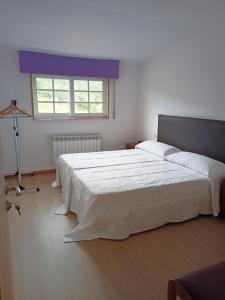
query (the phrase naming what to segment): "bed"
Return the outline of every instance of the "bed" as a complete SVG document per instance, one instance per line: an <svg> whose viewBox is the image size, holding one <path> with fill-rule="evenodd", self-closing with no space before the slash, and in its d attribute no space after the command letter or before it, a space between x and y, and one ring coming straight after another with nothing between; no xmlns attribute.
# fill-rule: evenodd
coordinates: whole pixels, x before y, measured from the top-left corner
<svg viewBox="0 0 225 300"><path fill-rule="evenodd" d="M131 234L147 230L161 226L167 223L183 221L197 216L201 214L212 214L217 217L219 210L219 195L220 181L225 175L224 154L223 142L222 147L215 149L215 131L218 139L218 132L225 134L224 122L207 120L166 116L160 115L158 125L158 142L171 144L184 151L177 151L160 156L152 150L152 144L150 153L146 148L132 150L110 151L100 153L82 154L77 154L72 157L63 157L58 166L58 176L56 185L62 184L63 189L64 203L57 213L64 214L71 211L77 214L78 225L69 233L65 235L65 242L102 238L115 239L125 239ZM191 153L193 148L198 154L207 154L208 157ZM180 132L175 133L177 127ZM209 159L211 157L218 160Z"/></svg>
<svg viewBox="0 0 225 300"><path fill-rule="evenodd" d="M103 167L91 169L86 169L75 171L72 176L72 183L73 187L70 210L76 213L79 224L70 233L65 236L65 242L102 238L115 239L122 239L126 238L131 234L144 231L161 226L167 223L183 221L197 216L200 214L213 214L210 187L209 182L205 176L201 174L176 164L165 161L158 161L143 164L125 165L114 167Z"/></svg>
<svg viewBox="0 0 225 300"><path fill-rule="evenodd" d="M65 154L60 156L57 161L56 168L56 179L51 186L56 187L62 187L62 196L63 204L56 212L56 214L65 214L69 212L70 208L72 188L72 175L75 170L79 170L100 167L108 167L126 164L137 163L145 163L151 161L155 161L162 160L162 158L148 152L138 149L134 149L130 150L107 151L87 153Z"/></svg>

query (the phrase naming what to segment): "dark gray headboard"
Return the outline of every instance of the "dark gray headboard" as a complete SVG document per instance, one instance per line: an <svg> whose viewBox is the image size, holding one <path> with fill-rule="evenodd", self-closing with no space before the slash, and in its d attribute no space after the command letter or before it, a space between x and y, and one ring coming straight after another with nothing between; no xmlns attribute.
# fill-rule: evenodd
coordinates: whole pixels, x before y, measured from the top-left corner
<svg viewBox="0 0 225 300"><path fill-rule="evenodd" d="M188 151L197 153L202 154L220 161L225 163L225 121L212 120L204 119L181 117L164 115L158 115L158 141L161 142L176 146L177 147L184 151Z"/></svg>

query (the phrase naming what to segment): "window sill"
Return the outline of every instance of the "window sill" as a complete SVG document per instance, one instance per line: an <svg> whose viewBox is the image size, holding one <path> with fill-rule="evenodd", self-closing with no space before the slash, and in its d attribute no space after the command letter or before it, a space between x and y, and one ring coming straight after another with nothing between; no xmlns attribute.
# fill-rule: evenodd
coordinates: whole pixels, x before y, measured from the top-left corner
<svg viewBox="0 0 225 300"><path fill-rule="evenodd" d="M56 116L49 115L45 114L47 115L41 115L35 116L34 114L33 119L36 120L55 120L76 120L93 119L109 119L109 115L104 114L98 115L99 114L87 115L84 114L80 115L74 115L68 116L64 115Z"/></svg>

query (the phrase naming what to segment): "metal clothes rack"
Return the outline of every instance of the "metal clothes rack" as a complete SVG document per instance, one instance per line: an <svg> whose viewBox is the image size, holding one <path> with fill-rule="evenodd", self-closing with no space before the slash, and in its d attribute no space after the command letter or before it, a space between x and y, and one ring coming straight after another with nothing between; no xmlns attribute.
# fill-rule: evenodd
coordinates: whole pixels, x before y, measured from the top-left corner
<svg viewBox="0 0 225 300"><path fill-rule="evenodd" d="M17 101L15 100L10 100L11 104L6 108L2 110L0 110L0 118L13 118L13 126L14 136L15 146L16 164L17 172L16 170L15 176L17 176L17 185L13 186L7 186L6 189L6 194L9 191L15 190L16 193L19 197L23 193L27 191L40 191L40 188L37 186L24 186L22 183L22 177L20 161L20 157L19 136L18 118L28 117L32 117L32 115L17 106Z"/></svg>

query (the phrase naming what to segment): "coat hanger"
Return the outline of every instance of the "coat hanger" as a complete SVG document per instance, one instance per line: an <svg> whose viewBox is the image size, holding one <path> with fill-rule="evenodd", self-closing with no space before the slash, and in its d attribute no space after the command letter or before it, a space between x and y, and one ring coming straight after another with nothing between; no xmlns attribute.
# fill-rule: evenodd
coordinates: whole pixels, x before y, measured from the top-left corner
<svg viewBox="0 0 225 300"><path fill-rule="evenodd" d="M15 152L16 164L17 170L15 174L17 177L17 185L13 186L7 186L6 189L6 194L9 191L15 190L17 196L23 195L22 194L25 190L31 191L38 191L40 190L38 186L23 186L22 183L22 177L20 161L19 135L20 136L19 132L17 119L23 117L32 117L32 114L29 113L25 111L17 106L17 101L15 100L10 100L11 104L9 106L2 110L0 110L0 118L6 118L8 117L13 118L13 126L15 145ZM18 211L20 215L20 207L18 204L16 208Z"/></svg>
<svg viewBox="0 0 225 300"><path fill-rule="evenodd" d="M25 111L17 106L17 101L15 100L11 100L11 104L6 108L2 110L0 110L0 118L14 117L13 116L13 112L15 111L19 116L17 117L32 117L32 114L29 113Z"/></svg>

